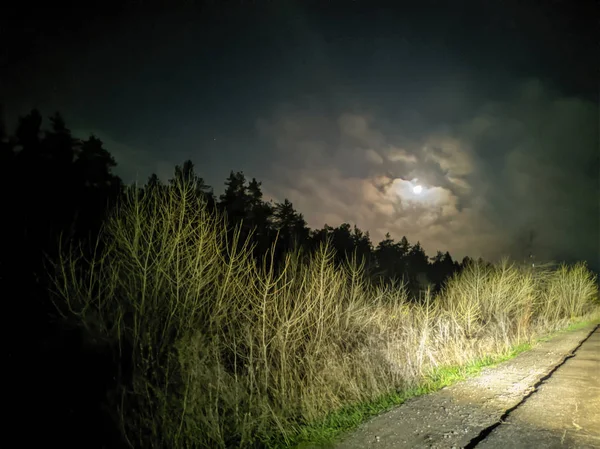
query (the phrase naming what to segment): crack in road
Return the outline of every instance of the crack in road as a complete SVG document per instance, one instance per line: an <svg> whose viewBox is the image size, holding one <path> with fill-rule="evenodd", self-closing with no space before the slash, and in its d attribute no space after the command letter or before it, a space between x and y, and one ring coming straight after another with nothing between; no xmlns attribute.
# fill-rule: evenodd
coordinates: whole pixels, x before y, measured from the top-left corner
<svg viewBox="0 0 600 449"><path fill-rule="evenodd" d="M463 449L473 449L484 440L498 427L503 424L510 415L513 412L521 406L533 395L538 391L540 386L550 379L552 375L570 359L574 357L583 344L597 331L600 325L596 325L582 341L569 353L565 355L561 361L550 370L547 374L542 377L532 386L531 391L527 394L516 404L505 411L501 416L498 421L482 430L477 436L470 440L470 441L467 445L463 446Z"/></svg>
<svg viewBox="0 0 600 449"><path fill-rule="evenodd" d="M569 445L574 438L589 438L584 443L595 449L600 449L600 445L591 442L593 438L600 437L594 430L596 415L593 411L600 406L600 388L595 371L598 360L594 352L600 353L600 325L591 325L575 330L557 334L516 357L497 366L484 369L480 375L462 381L433 393L413 398L402 405L364 423L355 431L346 435L335 443L335 449L391 449L400 447L425 449L462 448L500 448L517 446L491 444L500 440L496 434L500 433L505 440L508 433L519 431L527 435L515 435L514 438L534 438L526 432L541 432L537 437L565 439ZM577 394L585 394L585 420L576 422L583 428L579 431L564 419L571 419L571 413L577 413L577 401L581 400ZM553 404L553 398L547 399L547 388L554 389L559 378L562 383L558 390L568 395L559 405ZM543 410L532 412L532 408L541 402ZM571 388L587 388L586 393L579 393ZM563 436L563 429L570 430ZM507 427L504 423L517 425ZM578 354L585 354L574 359Z"/></svg>

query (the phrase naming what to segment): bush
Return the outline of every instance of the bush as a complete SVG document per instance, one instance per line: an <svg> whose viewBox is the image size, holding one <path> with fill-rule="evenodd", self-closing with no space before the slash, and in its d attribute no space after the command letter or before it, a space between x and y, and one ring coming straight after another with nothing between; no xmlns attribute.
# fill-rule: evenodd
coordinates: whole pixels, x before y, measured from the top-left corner
<svg viewBox="0 0 600 449"><path fill-rule="evenodd" d="M275 273L271 250L259 264L254 261L250 245L227 240L226 220L208 211L204 203L195 196L191 185L144 191L133 188L107 222L97 251L88 260L78 248L65 248L56 266L56 304L66 317L76 318L91 342L112 347L118 364L118 388L107 397L131 446L136 447L264 447L292 439L302 426L346 405L373 400L388 392L413 387L434 367L464 363L485 355L503 353L516 344L568 324L569 320L594 312L595 280L583 264L551 271L522 269L505 261L495 267L473 264L450 280L439 295L428 294L422 303L410 302L404 286L371 286L358 260L348 260L343 270L335 269L332 250L325 244L312 254L288 253L282 269Z"/></svg>

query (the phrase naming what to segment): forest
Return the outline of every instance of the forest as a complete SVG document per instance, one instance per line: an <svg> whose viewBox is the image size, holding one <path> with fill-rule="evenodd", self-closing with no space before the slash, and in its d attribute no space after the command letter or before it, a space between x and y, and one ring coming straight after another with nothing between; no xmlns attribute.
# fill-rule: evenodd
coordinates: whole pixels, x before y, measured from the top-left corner
<svg viewBox="0 0 600 449"><path fill-rule="evenodd" d="M372 242L369 232L347 222L312 229L288 199L276 203L264 199L260 181L232 170L219 194L201 178L203 168L189 159L174 167L172 178L165 181L150 173L145 185L126 185L114 172L117 162L96 136L75 138L58 112L45 121L40 111L32 110L11 131L0 125L0 160L5 232L0 259L0 293L8 310L4 317L11 336L7 356L14 416L43 416L42 430L49 440L87 447L290 447L312 439L331 413L421 385L433 369L510 353L515 346L598 313L597 280L584 264L536 269L520 261L492 263L467 257L458 262L446 251L427 256L420 242L388 234L379 242Z"/></svg>

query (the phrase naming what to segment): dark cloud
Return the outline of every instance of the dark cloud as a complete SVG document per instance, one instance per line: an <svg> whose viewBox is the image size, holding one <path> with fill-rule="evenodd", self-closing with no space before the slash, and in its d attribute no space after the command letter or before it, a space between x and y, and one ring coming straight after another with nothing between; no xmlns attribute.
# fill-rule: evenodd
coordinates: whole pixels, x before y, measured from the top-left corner
<svg viewBox="0 0 600 449"><path fill-rule="evenodd" d="M270 192L278 199L288 197L303 210L313 226L349 221L371 230L378 239L387 231L399 238L402 234L421 241L429 252L440 249L462 256L466 254L495 258L505 255L521 257L529 250L522 237L535 230L533 249L541 259L574 259L582 257L593 262L598 254L598 183L597 162L598 134L594 125L598 119L598 106L590 101L559 95L535 79L520 82L504 101L484 102L468 116L450 126L440 126L436 120L420 128L420 136L412 130L412 141L405 139L401 145L379 128L377 117L344 113L325 119L313 110L297 110L289 115L279 112L271 119L259 119L258 129L264 138L264 145L274 147L273 171L267 184ZM424 184L424 192L417 196L411 189L414 184Z"/></svg>
<svg viewBox="0 0 600 449"><path fill-rule="evenodd" d="M157 12L140 3L102 6L102 15L90 16L87 5L63 10L25 10L1 29L14 43L3 54L0 92L9 120L37 105L47 114L59 109L79 134L96 133L115 155L125 181L144 180L152 170L167 179L174 165L193 158L200 174L219 191L229 170L241 170L262 180L268 197L290 198L313 226L354 222L380 239L387 231L423 242L427 251L448 250L458 258L466 254L495 258L507 253L520 258L526 250L531 229L535 229L534 249L541 259L587 259L599 268L598 139L597 39L594 2L553 2L423 1L401 7L357 1L353 2L207 2L188 8L170 7ZM417 197L410 188L419 182L425 191Z"/></svg>

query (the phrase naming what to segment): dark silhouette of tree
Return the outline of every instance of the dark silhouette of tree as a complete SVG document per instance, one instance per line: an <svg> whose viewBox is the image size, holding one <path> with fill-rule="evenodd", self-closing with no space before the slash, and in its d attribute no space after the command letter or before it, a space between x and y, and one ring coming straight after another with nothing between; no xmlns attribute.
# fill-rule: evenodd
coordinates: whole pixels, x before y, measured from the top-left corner
<svg viewBox="0 0 600 449"><path fill-rule="evenodd" d="M41 135L42 116L38 110L34 109L27 115L23 117L20 117L18 125L15 133L17 150L20 148L24 158L29 154L35 155L39 146Z"/></svg>
<svg viewBox="0 0 600 449"><path fill-rule="evenodd" d="M377 269L376 276L380 277L383 279L391 279L394 275L394 264L396 260L396 256L395 242L391 237L390 233L386 233L384 240L380 241L375 250Z"/></svg>
<svg viewBox="0 0 600 449"><path fill-rule="evenodd" d="M76 148L78 144L77 140L73 138L69 129L67 129L65 122L60 114L56 113L50 119L51 129L45 132L45 137L42 142L42 159L51 164L51 168L67 168L74 160Z"/></svg>
<svg viewBox="0 0 600 449"><path fill-rule="evenodd" d="M365 273L370 276L375 266L373 245L370 238L369 232L364 232L355 225L353 229L352 238L354 250L357 257L358 262L364 261Z"/></svg>
<svg viewBox="0 0 600 449"><path fill-rule="evenodd" d="M286 198L283 203L276 203L274 207L273 216L273 225L278 234L277 241L277 245L279 250L279 254L283 254L295 248L304 248L308 241L309 234L309 230L302 214L295 211L291 202Z"/></svg>
<svg viewBox="0 0 600 449"><path fill-rule="evenodd" d="M332 244L332 234L334 228L326 224L320 229L311 230L309 233L309 246L310 250L315 250L320 247L320 245L325 243Z"/></svg>
<svg viewBox="0 0 600 449"><path fill-rule="evenodd" d="M270 249L274 236L272 225L273 207L269 204L263 201L263 195L260 182L253 178L249 183L247 189L247 210L245 223L247 232L252 234L252 240L255 245L254 252L255 256L259 257Z"/></svg>
<svg viewBox="0 0 600 449"><path fill-rule="evenodd" d="M15 227L15 233L23 236L24 240L19 242L20 246L35 253L40 251L56 256L56 242L59 235L63 234L64 239L89 237L98 230L106 209L119 193L122 182L110 172L116 165L114 160L103 147L101 141L93 136L84 141L74 138L60 115L56 113L50 120L50 129L43 132L40 112L35 110L19 120L12 144L14 153L11 159L11 174L8 179L13 188L8 198L15 216L11 222Z"/></svg>
<svg viewBox="0 0 600 449"><path fill-rule="evenodd" d="M335 250L335 256L334 261L338 266L352 259L356 256L356 261L361 264L364 260L366 272L374 267L373 246L368 231L366 234L356 226L352 227L349 223L344 223L339 226L334 228L326 224L320 229L310 231L308 248L315 250L322 244L327 242L331 248Z"/></svg>
<svg viewBox="0 0 600 449"><path fill-rule="evenodd" d="M219 207L226 215L230 225L234 226L239 224L245 219L249 208L250 198L248 194L248 188L246 184L246 180L243 172L235 172L231 171L229 176L225 182L226 187L224 193L220 196Z"/></svg>
<svg viewBox="0 0 600 449"><path fill-rule="evenodd" d="M20 403L8 405L17 416L20 405L35 402L47 425L39 428L49 438L60 433L62 443L75 428L92 433L91 422L101 422L107 419L100 407L106 387L114 376L112 358L101 353L92 353L82 348L80 331L69 326L69 322L59 318L49 296L50 285L46 273L50 267L46 260L57 258L60 237L64 243L81 241L83 250L91 251L89 243L95 240L107 210L119 194L122 182L110 172L116 163L94 136L84 141L74 138L60 115L55 113L49 120L49 129L42 130L42 114L34 110L19 119L12 137L2 130L0 149L1 170L0 189L6 217L0 255L0 296L15 299L5 302L5 316L10 317L13 325L25 329L10 346L6 358L11 385L19 391ZM40 365L44 370L43 376L37 375ZM72 428L64 429L67 422Z"/></svg>
<svg viewBox="0 0 600 449"><path fill-rule="evenodd" d="M149 189L154 189L163 187L163 185L156 173L152 173L149 177L146 186Z"/></svg>
<svg viewBox="0 0 600 449"><path fill-rule="evenodd" d="M292 203L287 199L280 203L269 203L264 201L260 182L254 178L248 183L242 171L231 171L225 182L225 191L219 196L218 209L227 216L229 227L229 236L232 237L236 228L240 233L239 246L249 237L253 248L255 258L260 259L271 249L276 242L277 261L281 261L281 256L296 247L314 250L327 241L336 252L335 263L339 265L355 255L358 262L364 261L367 275L371 278L386 283L393 281L406 283L413 295L418 296L419 291L431 285L438 291L449 276L462 269L464 265L454 261L448 252L438 254L431 259L431 264L419 242L412 247L405 235L397 243L388 235L374 248L368 232L364 232L357 227L346 223L333 227L326 224L322 229L309 230L301 213L294 210ZM203 181L194 174L192 161L186 161L183 167L175 167L175 177L169 182L172 187L178 180L198 179L199 191L214 198L212 191ZM161 187L161 182L155 174L149 178L146 188Z"/></svg>
<svg viewBox="0 0 600 449"><path fill-rule="evenodd" d="M435 291L439 291L442 287L445 281L457 271L458 271L459 265L454 262L449 252L443 253L438 250L436 256L431 259L430 271L429 278L435 286Z"/></svg>
<svg viewBox="0 0 600 449"><path fill-rule="evenodd" d="M351 231L351 225L347 223L344 223L331 231L332 245L336 252L335 260L339 264L344 262L345 260L353 255L355 248L354 242Z"/></svg>
<svg viewBox="0 0 600 449"><path fill-rule="evenodd" d="M408 257L410 252L412 248L405 236L404 235L397 244L398 259L395 270L396 270L397 276L399 276L403 279L408 282L409 278L409 261Z"/></svg>
<svg viewBox="0 0 600 449"><path fill-rule="evenodd" d="M419 297L420 292L426 288L430 281L428 276L429 268L428 258L425 252L421 246L420 242L418 242L411 247L407 256L407 265L409 284L409 288L411 292L415 297Z"/></svg>
<svg viewBox="0 0 600 449"><path fill-rule="evenodd" d="M399 242L395 242L388 232L384 239L378 245L374 253L377 264L376 276L385 283L393 281L398 285L401 283L406 283L410 282L410 276L409 255L412 248L404 236Z"/></svg>
<svg viewBox="0 0 600 449"><path fill-rule="evenodd" d="M229 242L237 241L237 247L241 248L249 238L253 239L252 243L256 244L256 241L252 235L254 228L251 217L252 213L252 202L256 205L260 202L259 198L263 195L257 183L253 185L255 198L251 197L244 173L242 171L236 172L231 171L229 176L224 183L226 187L224 192L220 197L218 205L219 210L223 213L227 221ZM263 235L263 239L262 244L267 245L268 238ZM257 208L254 212L258 212Z"/></svg>
<svg viewBox="0 0 600 449"><path fill-rule="evenodd" d="M198 176L195 172L194 163L190 160L185 160L182 166L176 165L174 172L174 177L169 180L169 185L181 191L184 186L191 187L192 193L195 197L204 201L209 209L213 211L216 205L213 190L210 186L205 183L204 179ZM158 178L157 177L151 181L155 183Z"/></svg>
<svg viewBox="0 0 600 449"><path fill-rule="evenodd" d="M411 250L411 246L405 236L404 235L398 244L399 252L399 253L401 257L406 258Z"/></svg>
<svg viewBox="0 0 600 449"><path fill-rule="evenodd" d="M111 170L116 166L116 162L110 153L104 148L101 140L92 135L86 140L81 142L76 149L76 157L72 165L73 173L73 180L79 187L75 192L74 202L79 205L76 216L73 239L91 239L98 233L106 212L115 202L123 187L120 178L112 174Z"/></svg>
<svg viewBox="0 0 600 449"><path fill-rule="evenodd" d="M482 257L479 257L477 260L477 264L481 266L482 267L488 268L492 268L493 266L494 265L489 262L485 261Z"/></svg>

